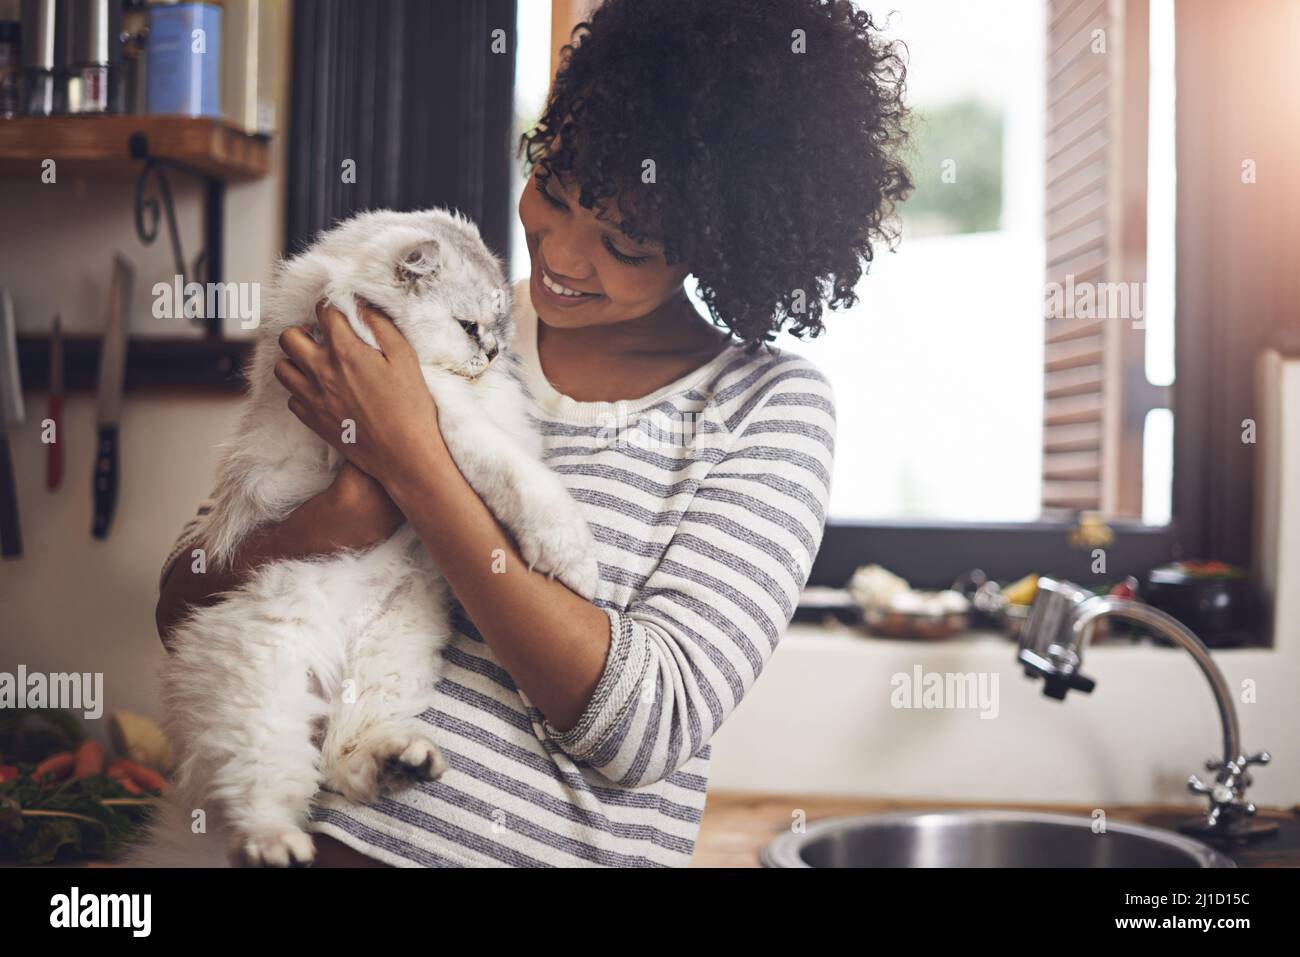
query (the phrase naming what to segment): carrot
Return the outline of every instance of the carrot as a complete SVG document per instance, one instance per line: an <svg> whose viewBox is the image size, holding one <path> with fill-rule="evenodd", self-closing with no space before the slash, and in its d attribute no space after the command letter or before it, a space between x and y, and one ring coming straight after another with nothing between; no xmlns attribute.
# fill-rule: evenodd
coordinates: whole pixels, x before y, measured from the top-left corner
<svg viewBox="0 0 1300 957"><path fill-rule="evenodd" d="M72 772L75 762L75 758L72 752L61 752L47 758L38 764L31 775L34 780L41 780L48 776L52 776L59 781L65 778Z"/></svg>
<svg viewBox="0 0 1300 957"><path fill-rule="evenodd" d="M88 739L79 746L75 753L75 764L72 776L73 780L78 780L101 773L104 769L105 757L103 747L95 741Z"/></svg>
<svg viewBox="0 0 1300 957"><path fill-rule="evenodd" d="M119 760L115 760L106 767L105 774L107 778L116 782L130 794L139 795L144 793L143 789L138 786L123 766L126 762Z"/></svg>
<svg viewBox="0 0 1300 957"><path fill-rule="evenodd" d="M120 759L113 762L113 766L120 769L138 786L148 791L164 792L167 788L166 780L157 772L152 769L133 761Z"/></svg>
<svg viewBox="0 0 1300 957"><path fill-rule="evenodd" d="M0 783L2 783L14 780L19 776L17 767L13 765L0 765Z"/></svg>

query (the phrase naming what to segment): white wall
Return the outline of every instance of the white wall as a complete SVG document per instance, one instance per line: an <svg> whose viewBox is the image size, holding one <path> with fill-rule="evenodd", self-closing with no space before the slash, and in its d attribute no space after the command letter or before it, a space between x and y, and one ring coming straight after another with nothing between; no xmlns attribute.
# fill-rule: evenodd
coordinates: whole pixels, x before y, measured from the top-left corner
<svg viewBox="0 0 1300 957"><path fill-rule="evenodd" d="M0 670L103 672L106 715L118 709L158 712L156 672L163 653L152 622L160 565L182 527L211 488L217 455L215 445L230 433L237 405L237 396L179 392L167 394L127 392L122 415L119 501L109 539L100 543L91 538L91 474L96 426L93 392L68 396L62 435L66 471L59 491L45 490L45 447L40 440L40 420L46 416L46 394L26 391L26 423L9 435L16 466L24 554L21 559L0 561ZM10 287L21 332L46 332L54 312L60 311L67 334L96 334L103 326L113 253L119 250L134 264L135 284L131 329L134 336L199 334L197 330L152 317L150 286L175 274L165 230L151 248L141 245L132 226L134 179L83 179L61 172L55 185L41 185L36 171L31 178L0 177L0 284ZM256 181L230 184L226 192L224 258L227 281L265 282L282 245L284 193L283 136L273 140L271 175ZM201 248L201 189L186 176L171 174L185 257L192 261ZM279 115L286 118L287 68L282 74ZM104 721L89 723L90 733L103 737ZM287 63L288 29L281 36Z"/></svg>
<svg viewBox="0 0 1300 957"><path fill-rule="evenodd" d="M91 476L96 424L93 396L78 396L68 403L64 420L65 476L58 493L46 492L38 416L9 437L17 462L24 554L21 560L0 562L0 671L13 672L20 663L38 672L98 672L104 675L105 717L115 709L157 712L156 669L164 654L154 628L153 615L160 566L180 530L211 486L216 457L214 443L230 431L234 401L180 395L166 399L128 398L121 422L121 485L116 514L109 538L101 543L91 538ZM43 415L44 397L28 392L27 401ZM87 729L100 736L103 721Z"/></svg>

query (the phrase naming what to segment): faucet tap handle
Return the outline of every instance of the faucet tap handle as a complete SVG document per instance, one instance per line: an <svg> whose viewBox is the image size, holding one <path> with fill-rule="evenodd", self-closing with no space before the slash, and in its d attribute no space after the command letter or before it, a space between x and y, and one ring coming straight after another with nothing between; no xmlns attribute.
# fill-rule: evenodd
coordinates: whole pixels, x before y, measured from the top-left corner
<svg viewBox="0 0 1300 957"><path fill-rule="evenodd" d="M1188 778L1188 789L1194 793L1205 795L1209 801L1206 822L1211 829L1230 825L1234 817L1253 817L1258 808L1244 797L1244 786L1249 783L1248 776L1237 770L1238 765L1233 762L1231 772L1212 783L1207 784L1194 775ZM1219 768L1225 767L1222 762L1206 762ZM1241 757L1241 767L1247 762L1247 758ZM1252 759L1260 755L1252 755Z"/></svg>
<svg viewBox="0 0 1300 957"><path fill-rule="evenodd" d="M1204 783L1195 775L1191 775L1188 780L1188 788L1191 792L1208 796L1213 806L1217 807L1233 803L1237 796L1236 789L1225 782Z"/></svg>
<svg viewBox="0 0 1300 957"><path fill-rule="evenodd" d="M1246 785L1251 784L1251 778L1247 771L1248 767L1254 765L1268 765L1271 761L1271 754L1267 751L1260 751L1247 755L1241 755L1232 761L1225 763L1222 759L1213 758L1207 759L1204 766L1206 771L1213 772L1226 772Z"/></svg>
<svg viewBox="0 0 1300 957"><path fill-rule="evenodd" d="M1044 677L1044 695L1060 700L1065 698L1069 690L1076 690L1086 693L1091 693L1095 687L1095 681L1082 673L1077 671L1058 671Z"/></svg>

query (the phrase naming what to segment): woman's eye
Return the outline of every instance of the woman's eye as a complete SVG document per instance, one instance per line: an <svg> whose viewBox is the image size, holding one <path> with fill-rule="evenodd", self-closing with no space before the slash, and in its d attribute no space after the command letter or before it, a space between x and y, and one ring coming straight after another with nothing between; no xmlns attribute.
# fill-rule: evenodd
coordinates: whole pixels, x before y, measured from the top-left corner
<svg viewBox="0 0 1300 957"><path fill-rule="evenodd" d="M601 239L607 251L620 263L631 266L639 265L648 260L650 256L636 256L621 252L613 244L610 238L606 236ZM541 181L535 179L534 184L537 191L549 204L561 211L568 211L569 208L566 203L556 198Z"/></svg>
<svg viewBox="0 0 1300 957"><path fill-rule="evenodd" d="M616 260L626 265L634 266L643 263L649 259L649 256L633 256L620 252L613 244L609 237L604 237L603 242L606 249Z"/></svg>
<svg viewBox="0 0 1300 957"><path fill-rule="evenodd" d="M535 180L535 186L537 190L541 195L549 204L557 209L567 211L567 204L553 196L542 182Z"/></svg>

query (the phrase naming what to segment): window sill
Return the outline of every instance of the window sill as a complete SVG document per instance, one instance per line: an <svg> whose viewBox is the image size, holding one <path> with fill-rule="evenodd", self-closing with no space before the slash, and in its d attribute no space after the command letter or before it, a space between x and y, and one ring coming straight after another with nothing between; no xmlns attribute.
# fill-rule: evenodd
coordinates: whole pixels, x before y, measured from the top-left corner
<svg viewBox="0 0 1300 957"><path fill-rule="evenodd" d="M861 646L866 654L887 658L900 654L918 660L949 656L955 651L980 659L999 657L1006 663L1019 668L1016 658L1018 645L1005 634L994 630L973 629L942 640L907 640L874 635L859 627L836 621L823 623L795 622L790 626L780 648L790 643L813 650L824 648L839 652L850 646ZM1142 655L1161 656L1173 651L1182 656L1183 652L1171 645L1162 645L1147 639L1117 637L1091 643L1087 649L1088 661L1099 655L1131 653ZM1279 649L1266 645L1261 637L1256 643L1233 647L1216 647L1209 649L1214 656L1229 654L1236 656L1254 652L1276 653Z"/></svg>

